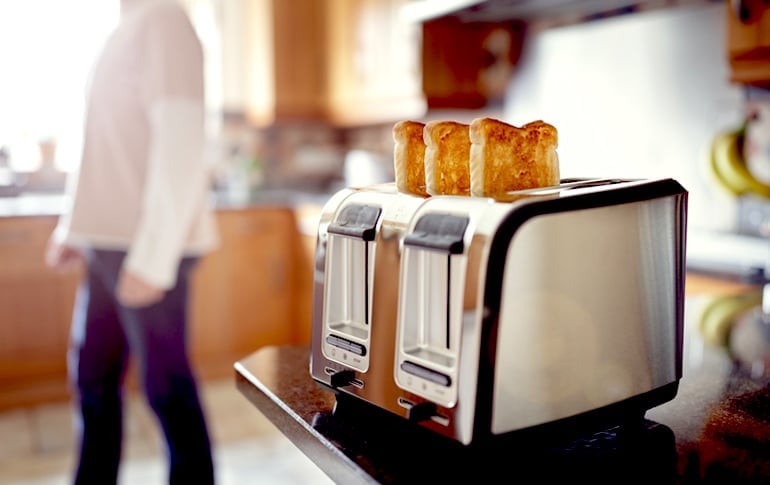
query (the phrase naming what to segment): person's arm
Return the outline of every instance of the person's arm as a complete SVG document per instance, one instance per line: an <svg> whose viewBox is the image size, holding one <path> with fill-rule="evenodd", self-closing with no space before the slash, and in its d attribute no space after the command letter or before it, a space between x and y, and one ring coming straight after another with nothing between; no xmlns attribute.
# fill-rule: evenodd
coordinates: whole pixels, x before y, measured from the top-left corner
<svg viewBox="0 0 770 485"><path fill-rule="evenodd" d="M176 282L177 270L191 227L206 202L209 186L209 169L204 158L205 147L203 81L203 66L201 46L191 26L181 11L161 11L156 23L149 28L148 62L144 81L146 102L151 133L151 141L140 221L127 255L117 289L117 295L122 304L130 306L144 306L158 301Z"/></svg>
<svg viewBox="0 0 770 485"><path fill-rule="evenodd" d="M138 228L124 263L124 268L131 276L121 279L118 289L118 296L125 305L138 306L152 303L160 299L164 291L175 285L177 268L192 224L205 202L209 181L207 168L203 160L202 109L194 103L183 100L162 102L155 106L151 117L153 128L153 137L141 218Z"/></svg>

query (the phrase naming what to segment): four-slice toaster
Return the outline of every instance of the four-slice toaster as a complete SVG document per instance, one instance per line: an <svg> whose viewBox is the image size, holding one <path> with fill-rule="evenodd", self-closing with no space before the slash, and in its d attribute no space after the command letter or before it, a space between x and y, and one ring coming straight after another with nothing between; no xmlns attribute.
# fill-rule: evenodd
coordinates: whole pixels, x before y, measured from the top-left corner
<svg viewBox="0 0 770 485"><path fill-rule="evenodd" d="M565 179L557 186L512 192L502 199L455 196L420 197L398 192L393 183L341 190L329 199L322 212L317 234L310 367L311 378L333 392L388 411L465 445L520 431L585 418L644 415L645 411L675 397L682 372L682 349L687 191L675 180Z"/></svg>

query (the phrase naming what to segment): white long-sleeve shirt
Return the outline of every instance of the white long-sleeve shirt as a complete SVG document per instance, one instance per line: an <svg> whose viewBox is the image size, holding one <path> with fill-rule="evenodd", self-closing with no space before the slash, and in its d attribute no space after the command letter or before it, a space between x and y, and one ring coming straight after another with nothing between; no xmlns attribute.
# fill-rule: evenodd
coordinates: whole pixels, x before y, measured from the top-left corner
<svg viewBox="0 0 770 485"><path fill-rule="evenodd" d="M71 211L61 218L57 231L59 240L74 246L127 250L125 267L149 283L165 289L174 286L179 260L185 255L203 254L218 245L218 235L209 200L210 167L205 158L203 58L201 45L183 9L174 2L166 0L136 0L121 15L121 21L108 40L95 66L90 82L81 165L68 186L72 199Z"/></svg>

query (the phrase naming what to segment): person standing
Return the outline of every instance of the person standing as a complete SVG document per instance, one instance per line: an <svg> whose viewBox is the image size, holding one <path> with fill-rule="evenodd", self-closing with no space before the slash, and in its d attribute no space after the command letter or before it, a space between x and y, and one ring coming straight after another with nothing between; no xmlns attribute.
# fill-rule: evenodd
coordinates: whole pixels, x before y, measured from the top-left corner
<svg viewBox="0 0 770 485"><path fill-rule="evenodd" d="M61 216L44 255L48 264L63 271L81 259L85 264L85 276L78 290L72 324L68 366L78 411L79 458L75 473L75 484L116 484L122 448L122 385L130 356L137 360L143 392L159 423L167 444L170 483L214 483L214 468L207 424L187 352L187 312L189 279L198 259L219 245L219 236L209 203L210 170L204 158L205 116L202 46L183 8L173 0L121 0L120 20L98 58L90 78L80 166L68 183L72 208Z"/></svg>

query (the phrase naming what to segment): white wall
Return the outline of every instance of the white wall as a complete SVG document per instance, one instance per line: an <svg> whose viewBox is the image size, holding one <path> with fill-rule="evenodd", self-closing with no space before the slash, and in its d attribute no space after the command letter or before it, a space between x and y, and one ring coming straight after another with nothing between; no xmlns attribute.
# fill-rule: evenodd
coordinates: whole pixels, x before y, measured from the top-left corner
<svg viewBox="0 0 770 485"><path fill-rule="evenodd" d="M713 184L707 169L709 143L717 130L738 123L744 111L743 90L730 83L725 46L724 4L718 3L665 9L627 15L544 31L529 38L520 65L507 93L504 109L505 120L518 125L540 118L555 125L559 131L559 156L563 177L607 176L616 177L673 177L690 191L689 227L730 231L735 222L736 203Z"/></svg>

